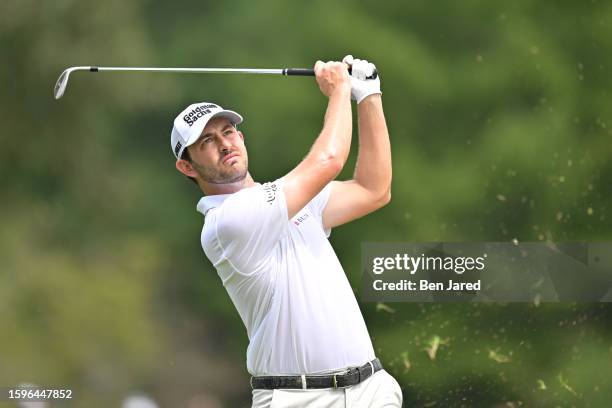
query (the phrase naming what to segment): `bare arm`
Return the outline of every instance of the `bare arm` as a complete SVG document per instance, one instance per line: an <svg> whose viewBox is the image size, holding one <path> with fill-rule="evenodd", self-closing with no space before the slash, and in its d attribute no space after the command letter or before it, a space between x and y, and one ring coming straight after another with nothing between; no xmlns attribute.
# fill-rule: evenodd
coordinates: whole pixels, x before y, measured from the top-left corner
<svg viewBox="0 0 612 408"><path fill-rule="evenodd" d="M325 228L332 228L368 214L390 202L392 170L390 142L382 105L382 98L380 94L374 94L367 97L358 105L359 125L359 151L353 179L346 181L334 181L329 199L323 213L323 224Z"/></svg>
<svg viewBox="0 0 612 408"><path fill-rule="evenodd" d="M323 188L339 174L347 159L350 147L352 129L351 92L350 81L346 65L338 62L321 63L319 60L315 66L315 75L321 90L329 99L323 128L308 154L298 166L285 176L284 190L288 211L288 218L292 217L317 195Z"/></svg>

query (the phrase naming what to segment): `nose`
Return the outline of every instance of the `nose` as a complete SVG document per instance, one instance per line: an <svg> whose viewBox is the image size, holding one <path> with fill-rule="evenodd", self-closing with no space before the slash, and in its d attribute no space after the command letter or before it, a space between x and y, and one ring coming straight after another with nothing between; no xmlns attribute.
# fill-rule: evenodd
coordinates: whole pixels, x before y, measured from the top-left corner
<svg viewBox="0 0 612 408"><path fill-rule="evenodd" d="M232 146L232 143L226 138L221 138L220 141L219 145L221 152L225 153L229 152Z"/></svg>

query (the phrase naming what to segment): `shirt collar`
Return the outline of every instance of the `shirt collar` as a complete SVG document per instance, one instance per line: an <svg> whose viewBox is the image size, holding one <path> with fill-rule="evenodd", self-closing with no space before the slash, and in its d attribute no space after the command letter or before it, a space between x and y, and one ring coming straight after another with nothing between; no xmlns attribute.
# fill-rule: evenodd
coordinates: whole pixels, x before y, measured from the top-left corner
<svg viewBox="0 0 612 408"><path fill-rule="evenodd" d="M201 198L197 205L197 210L205 216L208 211L213 208L220 206L231 194L221 194L219 195L205 196Z"/></svg>
<svg viewBox="0 0 612 408"><path fill-rule="evenodd" d="M230 196L235 193L230 194L224 194L205 196L200 199L197 205L197 210L205 216L210 209L215 208L219 206ZM255 182L255 186L261 186L261 183Z"/></svg>

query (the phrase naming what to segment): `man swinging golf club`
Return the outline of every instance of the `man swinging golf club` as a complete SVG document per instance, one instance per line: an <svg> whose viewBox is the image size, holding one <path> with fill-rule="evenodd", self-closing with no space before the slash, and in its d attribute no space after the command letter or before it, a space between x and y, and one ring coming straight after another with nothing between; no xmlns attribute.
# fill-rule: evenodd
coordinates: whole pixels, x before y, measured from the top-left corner
<svg viewBox="0 0 612 408"><path fill-rule="evenodd" d="M389 138L382 107L379 76L369 80L375 71L375 65L348 55L340 62L317 62L314 67L316 79L321 91L328 99L323 128L306 157L288 174L272 182L261 184L255 182L248 171L248 158L243 135L236 127L244 118L215 104L206 102L190 105L175 118L171 136L171 147L177 159L176 168L197 183L205 195L196 207L205 216L201 240L205 254L215 267L246 328L250 342L247 351L247 368L250 374L254 407L401 407L402 395L399 385L382 367L375 355L369 335L352 289L328 239L331 229L372 212L390 202L391 158ZM346 181L334 181L346 162L350 148L352 129L351 95L358 105L359 127L359 152L353 179Z"/></svg>

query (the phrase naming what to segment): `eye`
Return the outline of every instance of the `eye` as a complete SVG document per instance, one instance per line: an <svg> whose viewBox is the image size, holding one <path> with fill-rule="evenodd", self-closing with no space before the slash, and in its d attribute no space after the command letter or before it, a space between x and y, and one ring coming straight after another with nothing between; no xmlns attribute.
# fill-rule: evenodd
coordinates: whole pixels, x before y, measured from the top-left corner
<svg viewBox="0 0 612 408"><path fill-rule="evenodd" d="M212 137L207 137L203 139L202 142L202 143L206 144L212 142Z"/></svg>
<svg viewBox="0 0 612 408"><path fill-rule="evenodd" d="M229 129L225 131L224 134L225 135L231 135L233 133L233 129Z"/></svg>

